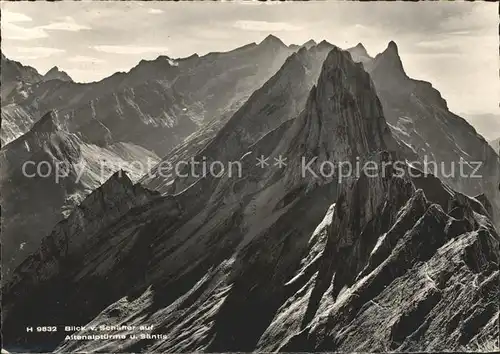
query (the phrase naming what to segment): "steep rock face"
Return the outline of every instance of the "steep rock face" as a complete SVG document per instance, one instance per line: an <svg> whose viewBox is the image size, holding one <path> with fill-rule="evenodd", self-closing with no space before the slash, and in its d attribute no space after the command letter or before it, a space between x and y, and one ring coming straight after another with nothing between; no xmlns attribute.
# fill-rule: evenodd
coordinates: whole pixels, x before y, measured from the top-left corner
<svg viewBox="0 0 500 354"><path fill-rule="evenodd" d="M338 184L336 180L318 179L308 174L302 177L297 162L300 153L325 159L334 156L341 160L348 160L353 150L365 159L372 153L388 147L391 139L369 77L360 65L355 64L347 53L334 48L324 63L316 87L311 90L298 119L266 122L277 126L241 152L244 169L242 178L231 178L227 173L205 185L204 178L177 196L165 196L106 225L92 235L91 239L102 240L111 234L115 248L103 245L86 250L85 254L100 255L84 266L80 262L60 270L42 284L34 284L27 280L33 271L28 266L19 275L19 287L24 287L27 294L35 290L40 298L47 294L51 284L59 284L63 280L85 284L85 291L70 289L59 293L42 311L36 309L36 301L14 302L4 321L13 330L4 337L11 346L24 344L26 334L20 330L28 319L23 309L30 308L30 316L72 324L90 322L91 326L127 323L135 325L153 325L154 330L147 330L148 334L169 334L149 340L129 337L118 344L113 339L99 341L100 350L111 351L249 351L254 350L277 310L282 306L288 297L303 286L302 281L288 284L310 248L310 239L337 196ZM263 169L255 165L255 156L268 155L272 160L281 155L289 158L287 167ZM63 341L56 352L96 350L97 341ZM115 290L108 291L105 297L90 296L107 279L121 279L120 274L139 273L128 280L119 280ZM354 122L352 127L345 127L349 138L332 142L326 139L330 129L337 129L349 120L349 116ZM55 333L40 340L40 346L50 351L62 340L61 333ZM108 265L111 253L117 259L126 259L128 254L135 254L133 262ZM84 313L67 305L76 299L87 303ZM235 126L233 120L242 122L241 117L235 114L225 127ZM77 334L89 335L93 331L87 327ZM267 84L284 79L278 75ZM138 239L144 241L129 247L130 243ZM17 289L7 291L14 297Z"/></svg>
<svg viewBox="0 0 500 354"><path fill-rule="evenodd" d="M67 132L60 128L53 114L49 113L37 122L29 132L0 150L0 159L1 163L0 176L1 203L3 208L2 219L3 272L5 277L27 256L39 247L40 240L49 233L60 219L67 216L74 206L80 203L86 195L99 186L113 173L121 169L127 170L135 181L147 171L147 165L152 166L159 160L157 156L141 147L126 143L114 144L105 149L85 142L79 136ZM137 162L146 167L141 168Z"/></svg>
<svg viewBox="0 0 500 354"><path fill-rule="evenodd" d="M395 43L391 42L386 50L365 66L373 79L388 122L395 137L413 150L421 162L425 160L429 163L429 170L446 181L456 189L470 195L485 193L494 206L495 212L495 221L498 222L500 214L500 196L498 192L498 184L500 180L500 160L498 156L488 144L467 121L449 111L446 102L441 95L430 83L409 78L405 72ZM430 163L437 162L436 166Z"/></svg>

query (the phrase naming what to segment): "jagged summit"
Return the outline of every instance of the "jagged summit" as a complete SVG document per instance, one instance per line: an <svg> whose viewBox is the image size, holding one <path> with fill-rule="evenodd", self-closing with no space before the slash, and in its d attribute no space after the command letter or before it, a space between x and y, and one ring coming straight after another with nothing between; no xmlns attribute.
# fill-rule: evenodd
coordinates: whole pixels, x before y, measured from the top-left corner
<svg viewBox="0 0 500 354"><path fill-rule="evenodd" d="M384 77L388 75L393 80L399 81L409 79L405 71L399 54L399 50L397 45L394 41L390 41L386 49L381 53L376 56L372 64L370 70L372 74L376 77Z"/></svg>
<svg viewBox="0 0 500 354"><path fill-rule="evenodd" d="M401 62L398 45L393 41L390 41L387 46L385 50L378 54L375 59L380 61L380 58L389 59L393 60L394 61L398 60L397 61Z"/></svg>
<svg viewBox="0 0 500 354"><path fill-rule="evenodd" d="M195 60L200 58L200 56L196 53L193 54L189 56L175 59L177 61L184 61L193 60L193 59Z"/></svg>
<svg viewBox="0 0 500 354"><path fill-rule="evenodd" d="M387 143L384 139L392 140L376 92L369 75L364 69L362 65L353 61L349 53L338 48L333 48L328 55L324 63L318 80L316 97L317 109L325 118L321 124L329 125L330 121L337 120L331 130L326 127L323 129L336 132L337 140L345 140L345 142L357 157L369 151L374 151L387 148ZM327 117L336 117L333 119Z"/></svg>
<svg viewBox="0 0 500 354"><path fill-rule="evenodd" d="M362 43L358 43L355 47L351 48L355 51L360 55L367 56L365 57L370 57L366 49Z"/></svg>
<svg viewBox="0 0 500 354"><path fill-rule="evenodd" d="M354 62L348 52L335 47L329 53L323 64L317 83L310 91L305 108L296 120L287 135L283 140L283 147L277 150L286 151L286 156L299 156L308 159L316 158L317 165L312 164L312 169L320 169L321 163L325 161L349 161L357 158L364 159L369 153L380 151L396 151L396 145L384 117L381 105L369 75L363 68L362 64ZM295 161L290 163L289 181L294 180L290 184L300 183L295 170L300 163Z"/></svg>
<svg viewBox="0 0 500 354"><path fill-rule="evenodd" d="M53 132L59 130L59 126L57 122L57 117L54 111L49 111L33 125L32 130L34 133Z"/></svg>
<svg viewBox="0 0 500 354"><path fill-rule="evenodd" d="M317 45L316 41L315 41L312 39L310 39L310 40L306 42L301 46L306 48L309 49Z"/></svg>
<svg viewBox="0 0 500 354"><path fill-rule="evenodd" d="M57 67L59 66L55 66L51 68L51 70L50 68L46 74L53 72L57 72L61 70Z"/></svg>
<svg viewBox="0 0 500 354"><path fill-rule="evenodd" d="M322 40L321 42L317 44L318 49L332 48L336 48L336 46L325 40Z"/></svg>
<svg viewBox="0 0 500 354"><path fill-rule="evenodd" d="M367 51L366 50L366 49L362 43L360 42L353 48L357 48L363 50Z"/></svg>
<svg viewBox="0 0 500 354"><path fill-rule="evenodd" d="M124 183L128 184L132 184L132 182L126 171L122 169L119 169L121 170L115 172L103 185L104 186L115 181L123 182Z"/></svg>
<svg viewBox="0 0 500 354"><path fill-rule="evenodd" d="M342 66L343 67L347 66L352 67L352 65L357 65L353 61L349 59L347 52L335 46L328 54L325 61L323 65L323 72Z"/></svg>
<svg viewBox="0 0 500 354"><path fill-rule="evenodd" d="M274 45L282 47L286 47L286 46L283 41L274 35L271 34L267 36L259 45Z"/></svg>
<svg viewBox="0 0 500 354"><path fill-rule="evenodd" d="M348 49L346 51L350 53L352 58L355 62L360 62L366 65L370 66L373 59L368 53L366 49L363 45L362 43L358 43L356 46Z"/></svg>
<svg viewBox="0 0 500 354"><path fill-rule="evenodd" d="M139 62L132 70L139 67L144 66L149 66L153 67L160 66L167 64L167 66L171 66L173 62L173 59L165 55L159 55L157 58L149 60L145 59L141 59Z"/></svg>
<svg viewBox="0 0 500 354"><path fill-rule="evenodd" d="M388 49L389 51L389 49L393 51L397 51L395 52L398 53L398 49L399 51L397 44L396 45L395 41L391 40L388 44L387 50Z"/></svg>
<svg viewBox="0 0 500 354"><path fill-rule="evenodd" d="M63 81L73 81L71 77L64 71L59 69L58 66L54 66L44 75L43 79L47 81L57 79Z"/></svg>
<svg viewBox="0 0 500 354"><path fill-rule="evenodd" d="M399 53L399 49L397 45L394 41L390 41L387 47L383 52L376 56L380 59L378 59L379 61L382 57L385 60L391 61L394 63L396 63L402 67L402 62Z"/></svg>

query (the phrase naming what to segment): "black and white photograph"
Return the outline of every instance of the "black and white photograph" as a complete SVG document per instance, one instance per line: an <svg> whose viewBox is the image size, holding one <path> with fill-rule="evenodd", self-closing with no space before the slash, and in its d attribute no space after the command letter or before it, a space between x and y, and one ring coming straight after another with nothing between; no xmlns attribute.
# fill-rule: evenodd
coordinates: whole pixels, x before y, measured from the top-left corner
<svg viewBox="0 0 500 354"><path fill-rule="evenodd" d="M0 179L1 231L1 353L464 353L500 353L500 155L499 3L482 1L220 1L1 1L1 118Z"/></svg>

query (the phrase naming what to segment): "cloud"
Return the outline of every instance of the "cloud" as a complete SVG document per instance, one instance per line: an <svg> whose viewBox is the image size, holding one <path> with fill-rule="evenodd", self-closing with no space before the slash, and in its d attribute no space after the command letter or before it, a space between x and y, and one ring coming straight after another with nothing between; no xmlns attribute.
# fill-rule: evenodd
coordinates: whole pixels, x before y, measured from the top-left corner
<svg viewBox="0 0 500 354"><path fill-rule="evenodd" d="M90 27L83 25L78 24L72 17L68 16L66 16L63 21L54 22L47 25L40 26L39 28L45 30L51 30L72 31L78 31L86 29L90 29Z"/></svg>
<svg viewBox="0 0 500 354"><path fill-rule="evenodd" d="M66 50L56 48L44 47L19 47L15 49L20 53L23 53L32 54L27 56L30 57L35 57L39 58L48 57L54 54L64 53L65 51Z"/></svg>
<svg viewBox="0 0 500 354"><path fill-rule="evenodd" d="M2 13L2 34L3 38L13 40L31 40L50 37L46 30L52 31L56 30L65 31L79 31L85 29L90 29L89 27L78 24L72 17L66 16L63 21L59 21L40 26L30 27L23 27L18 25L17 23L32 22L32 18L24 14L4 10Z"/></svg>
<svg viewBox="0 0 500 354"><path fill-rule="evenodd" d="M36 27L34 28L24 28L16 25L12 23L4 22L1 27L2 27L2 35L3 39L16 40L30 40L44 38L48 37L48 34L42 29Z"/></svg>
<svg viewBox="0 0 500 354"><path fill-rule="evenodd" d="M154 53L158 53L165 52L169 49L166 47L152 47L130 46L108 45L97 45L93 47L94 49L101 52L117 54L135 54Z"/></svg>
<svg viewBox="0 0 500 354"><path fill-rule="evenodd" d="M31 60L38 59L41 57L37 55L15 55L17 56L13 57L14 59L19 61L26 60Z"/></svg>
<svg viewBox="0 0 500 354"><path fill-rule="evenodd" d="M460 49L459 43L452 43L451 41L447 40L423 40L425 41L420 41L414 44L417 48L428 49L441 52L446 51L455 50L455 51Z"/></svg>
<svg viewBox="0 0 500 354"><path fill-rule="evenodd" d="M151 8L152 9L148 9L148 13L151 14L160 14L165 12L163 10Z"/></svg>
<svg viewBox="0 0 500 354"><path fill-rule="evenodd" d="M2 15L1 13L2 21L2 22L6 23L23 22L28 22L33 21L32 18L24 14L20 13L13 12L6 10L2 9Z"/></svg>
<svg viewBox="0 0 500 354"><path fill-rule="evenodd" d="M32 22L34 20L25 14L13 12L6 10L2 9L2 15L1 13L2 20L1 22L2 36L4 39L21 40L27 40L43 38L48 37L48 34L42 29L36 27L32 28L25 28L18 25L16 23L28 22Z"/></svg>
<svg viewBox="0 0 500 354"><path fill-rule="evenodd" d="M77 55L68 59L68 61L72 62L83 63L101 63L105 62L104 60L97 58L94 57Z"/></svg>
<svg viewBox="0 0 500 354"><path fill-rule="evenodd" d="M301 27L284 22L254 21L256 20L240 20L235 22L233 26L240 29L250 31L272 32L277 31L297 31L303 29Z"/></svg>

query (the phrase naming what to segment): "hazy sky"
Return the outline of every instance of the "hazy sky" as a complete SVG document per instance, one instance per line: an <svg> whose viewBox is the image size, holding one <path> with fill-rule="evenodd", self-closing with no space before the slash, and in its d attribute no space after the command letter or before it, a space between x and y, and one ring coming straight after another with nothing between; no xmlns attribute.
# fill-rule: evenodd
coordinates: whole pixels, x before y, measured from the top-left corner
<svg viewBox="0 0 500 354"><path fill-rule="evenodd" d="M2 2L2 50L6 56L32 66L44 73L55 65L66 71L77 81L89 81L98 80L117 71L127 71L142 59L152 59L161 54L175 58L214 51L225 51L252 42L259 42L271 32L288 44L301 44L312 38L318 41L324 39L345 49L361 41L372 56L383 50L390 40L397 41L407 74L415 78L431 81L447 100L451 109L456 112L479 113L500 113L499 105L498 4L481 2L362 3L358 2L259 3L201 2L105 2Z"/></svg>

